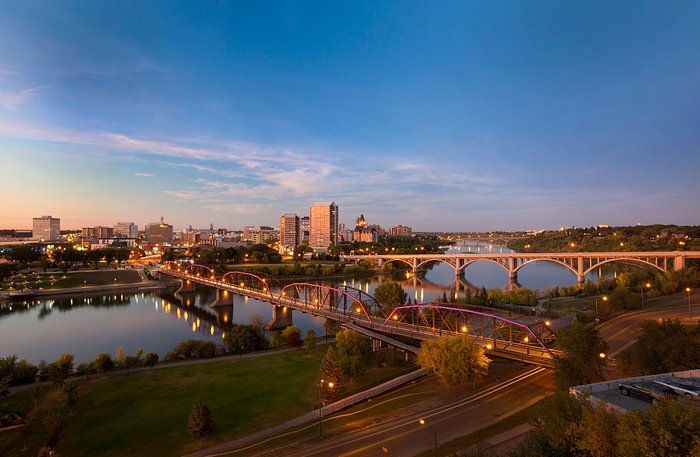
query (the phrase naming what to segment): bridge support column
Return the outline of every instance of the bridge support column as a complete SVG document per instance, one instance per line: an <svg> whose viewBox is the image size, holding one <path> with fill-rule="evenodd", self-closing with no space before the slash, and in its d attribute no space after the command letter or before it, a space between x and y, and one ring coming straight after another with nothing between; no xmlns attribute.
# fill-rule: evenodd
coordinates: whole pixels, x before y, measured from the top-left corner
<svg viewBox="0 0 700 457"><path fill-rule="evenodd" d="M583 257L578 257L577 262L577 285L579 288L583 287L585 278L584 275L584 261Z"/></svg>
<svg viewBox="0 0 700 457"><path fill-rule="evenodd" d="M270 321L266 324L265 329L271 331L278 330L282 330L287 327L293 325L292 312L291 308L284 306L279 306L273 305L272 312L272 317Z"/></svg>
<svg viewBox="0 0 700 457"><path fill-rule="evenodd" d="M508 288L513 290L517 284L517 280L516 261L514 258L508 258Z"/></svg>
<svg viewBox="0 0 700 457"><path fill-rule="evenodd" d="M196 286L194 282L191 281L186 279L182 279L181 282L181 286L177 289L175 293L178 293L193 292L196 290Z"/></svg>
<svg viewBox="0 0 700 457"><path fill-rule="evenodd" d="M414 276L417 271L418 260L417 258L413 258L413 264L412 269L414 274Z"/></svg>
<svg viewBox="0 0 700 457"><path fill-rule="evenodd" d="M674 271L682 270L685 266L685 256L681 254L682 255L675 255L673 265Z"/></svg>
<svg viewBox="0 0 700 457"><path fill-rule="evenodd" d="M462 275L463 271L461 267L462 267L463 263L463 259L462 259L458 257L458 258L455 259L455 276L458 277Z"/></svg>
<svg viewBox="0 0 700 457"><path fill-rule="evenodd" d="M216 298L214 302L213 302L211 306L214 307L233 306L234 302L233 301L233 293L229 292L230 291L220 289L216 289Z"/></svg>

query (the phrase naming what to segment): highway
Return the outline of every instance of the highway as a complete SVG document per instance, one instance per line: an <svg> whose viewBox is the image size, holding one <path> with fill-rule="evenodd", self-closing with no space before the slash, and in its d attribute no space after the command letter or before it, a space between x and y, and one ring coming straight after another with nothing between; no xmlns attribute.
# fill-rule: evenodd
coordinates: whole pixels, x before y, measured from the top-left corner
<svg viewBox="0 0 700 457"><path fill-rule="evenodd" d="M275 449L273 453L277 456L301 457L314 456L412 456L434 449L435 434L439 445L474 432L499 421L535 403L553 391L553 379L551 371L543 368L531 368L521 374L456 401L419 414L415 413L359 431L335 437L329 437L319 441ZM426 426L420 424L419 419L425 419Z"/></svg>

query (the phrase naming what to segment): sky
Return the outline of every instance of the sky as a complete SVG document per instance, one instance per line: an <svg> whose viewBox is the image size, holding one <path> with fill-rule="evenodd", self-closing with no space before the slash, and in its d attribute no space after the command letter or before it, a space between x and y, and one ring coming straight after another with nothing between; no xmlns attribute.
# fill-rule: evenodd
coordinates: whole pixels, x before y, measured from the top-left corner
<svg viewBox="0 0 700 457"><path fill-rule="evenodd" d="M516 230L572 226L700 223L700 1L350 1L213 1L191 2L0 0L0 228L31 228L31 218L46 215L60 217L62 230L131 221L141 225L163 218L177 229L191 226L239 229L246 225L279 225L280 214L294 212L303 216L314 201L334 201L340 206L340 221L351 227L359 215L386 228L401 223L419 231Z"/></svg>

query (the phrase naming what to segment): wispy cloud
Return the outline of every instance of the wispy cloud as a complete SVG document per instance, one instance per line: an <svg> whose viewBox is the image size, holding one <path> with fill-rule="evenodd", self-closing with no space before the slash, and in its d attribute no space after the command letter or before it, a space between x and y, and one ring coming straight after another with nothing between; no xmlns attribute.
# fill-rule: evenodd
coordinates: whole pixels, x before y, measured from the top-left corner
<svg viewBox="0 0 700 457"><path fill-rule="evenodd" d="M148 177L148 178L156 176L152 173L142 172L135 172L134 175L138 177Z"/></svg>
<svg viewBox="0 0 700 457"><path fill-rule="evenodd" d="M1 106L9 110L14 110L16 109L38 93L49 86L37 86L39 87L30 88L15 92L0 92L0 106Z"/></svg>

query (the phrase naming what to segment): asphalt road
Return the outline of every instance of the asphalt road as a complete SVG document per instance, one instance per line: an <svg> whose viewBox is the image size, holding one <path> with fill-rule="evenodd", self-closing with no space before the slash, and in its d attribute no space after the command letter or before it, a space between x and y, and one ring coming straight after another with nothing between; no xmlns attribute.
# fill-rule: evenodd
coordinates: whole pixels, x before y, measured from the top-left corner
<svg viewBox="0 0 700 457"><path fill-rule="evenodd" d="M477 431L523 409L550 394L553 390L553 380L551 371L541 368L533 368L519 375L454 402L417 415L411 415L366 429L355 433L332 437L291 449L274 449L274 455L279 456L302 457L319 456L414 456L422 452L434 449L436 435L439 445ZM420 424L419 419L425 419L426 426Z"/></svg>
<svg viewBox="0 0 700 457"><path fill-rule="evenodd" d="M696 323L700 317L700 308L692 309L689 314L687 305L661 308L653 308L623 315L600 325L599 330L600 335L609 345L608 355L613 358L636 341L639 330L639 323L645 319L678 319L685 323Z"/></svg>

